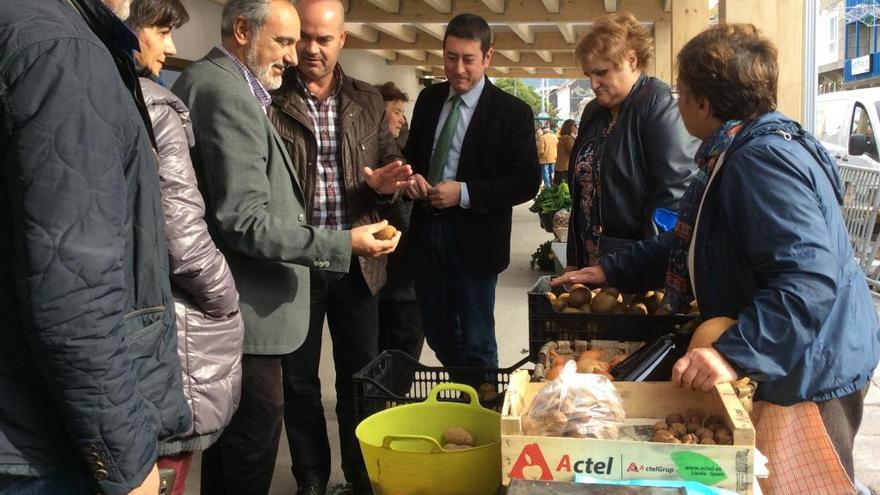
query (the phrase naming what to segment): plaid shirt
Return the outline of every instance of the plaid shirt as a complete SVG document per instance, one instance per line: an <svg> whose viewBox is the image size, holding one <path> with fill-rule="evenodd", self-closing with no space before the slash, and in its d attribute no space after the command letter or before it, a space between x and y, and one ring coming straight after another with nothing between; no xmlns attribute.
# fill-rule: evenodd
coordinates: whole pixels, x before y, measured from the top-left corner
<svg viewBox="0 0 880 495"><path fill-rule="evenodd" d="M310 92L297 72L297 77L299 89L305 103L316 134L317 150L315 189L312 210L311 225L319 228L345 230L350 228L345 201L345 186L340 164L338 127L338 96L342 78L341 72L337 67L335 75L338 84L331 95L322 101Z"/></svg>
<svg viewBox="0 0 880 495"><path fill-rule="evenodd" d="M233 55L222 46L218 47L228 58L232 60L248 83L249 86L252 92L259 102L265 114L267 108L271 102L271 97L268 92L249 68L236 57Z"/></svg>

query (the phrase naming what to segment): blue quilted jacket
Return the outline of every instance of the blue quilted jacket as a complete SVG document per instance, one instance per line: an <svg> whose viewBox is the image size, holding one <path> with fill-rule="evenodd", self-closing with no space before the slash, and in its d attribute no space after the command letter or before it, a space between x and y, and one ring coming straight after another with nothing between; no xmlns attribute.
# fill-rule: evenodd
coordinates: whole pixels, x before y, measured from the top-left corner
<svg viewBox="0 0 880 495"><path fill-rule="evenodd" d="M775 112L762 115L747 125L736 137L726 153L722 167L707 190L693 241L695 292L703 318L726 316L739 320L713 345L742 374L759 381L756 398L783 405L841 397L866 387L880 358L880 327L864 276L857 266L840 210L844 193L834 160L812 136L784 115ZM636 244L632 251L599 259L610 283L624 290L662 286L668 258L670 233Z"/></svg>
<svg viewBox="0 0 880 495"><path fill-rule="evenodd" d="M142 104L135 104L139 89L129 55L122 47L134 38L98 0L30 0L0 3L0 346L0 474L43 476L61 468L89 469L105 494L125 494L143 481L157 454L157 439L188 429L191 418L182 393L156 161Z"/></svg>

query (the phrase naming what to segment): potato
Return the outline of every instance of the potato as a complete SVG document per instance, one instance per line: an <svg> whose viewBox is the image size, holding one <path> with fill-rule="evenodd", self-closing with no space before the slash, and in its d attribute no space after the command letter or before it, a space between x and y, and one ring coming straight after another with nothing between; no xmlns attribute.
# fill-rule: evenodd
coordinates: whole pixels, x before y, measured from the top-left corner
<svg viewBox="0 0 880 495"><path fill-rule="evenodd" d="M656 423L652 426L655 432L661 430L668 430L668 425L663 421L661 421Z"/></svg>
<svg viewBox="0 0 880 495"><path fill-rule="evenodd" d="M681 414L671 414L666 417L666 422L667 424L678 423L684 423L684 419Z"/></svg>
<svg viewBox="0 0 880 495"><path fill-rule="evenodd" d="M696 435L700 438L703 439L707 438L715 440L714 439L714 431L708 428L702 427L704 428L700 428L696 431Z"/></svg>
<svg viewBox="0 0 880 495"><path fill-rule="evenodd" d="M398 230L392 225L388 225L376 233L373 234L374 238L378 240L390 240L394 237Z"/></svg>
<svg viewBox="0 0 880 495"><path fill-rule="evenodd" d="M575 313L580 314L581 312L582 311L578 308L572 307L564 307L561 312L564 313Z"/></svg>
<svg viewBox="0 0 880 495"><path fill-rule="evenodd" d="M642 302L644 303L648 310L649 314L654 314L660 306L662 300L663 294L662 292L649 291L645 295Z"/></svg>
<svg viewBox="0 0 880 495"><path fill-rule="evenodd" d="M647 306L643 303L639 302L631 305L628 311L629 314L638 315L649 315Z"/></svg>
<svg viewBox="0 0 880 495"><path fill-rule="evenodd" d="M445 443L450 444L467 445L472 446L474 441L470 432L461 427L450 427L444 432L443 437Z"/></svg>
<svg viewBox="0 0 880 495"><path fill-rule="evenodd" d="M699 443L705 445L716 445L715 441L711 438L709 437L705 437L701 439Z"/></svg>
<svg viewBox="0 0 880 495"><path fill-rule="evenodd" d="M571 306L578 307L591 302L592 298L592 293L585 287L580 288L573 288L569 293L570 296L568 304Z"/></svg>
<svg viewBox="0 0 880 495"><path fill-rule="evenodd" d="M670 430L674 435L679 436L680 436L686 433L686 428L684 424L682 423L676 423L678 422L668 425L670 426Z"/></svg>
<svg viewBox="0 0 880 495"><path fill-rule="evenodd" d="M479 386L478 390L479 402L488 402L496 399L499 395L496 389L495 385L488 383L484 383Z"/></svg>
<svg viewBox="0 0 880 495"><path fill-rule="evenodd" d="M474 447L471 445L465 445L450 443L446 443L443 447L444 450L451 451L467 449Z"/></svg>
<svg viewBox="0 0 880 495"><path fill-rule="evenodd" d="M615 296L607 294L604 290L592 298L591 307L593 313L608 314L613 313L617 308L618 302Z"/></svg>
<svg viewBox="0 0 880 495"><path fill-rule="evenodd" d="M687 433L695 433L700 429L702 428L701 424L699 421L689 420L685 423Z"/></svg>
<svg viewBox="0 0 880 495"><path fill-rule="evenodd" d="M552 306L556 304L557 298L556 294L552 292L548 291L544 293L546 294L545 295Z"/></svg>
<svg viewBox="0 0 880 495"><path fill-rule="evenodd" d="M579 308L582 313L586 313L588 314L592 312L591 306L589 302L587 302Z"/></svg>
<svg viewBox="0 0 880 495"><path fill-rule="evenodd" d="M568 302L570 297L570 293L564 293L557 296L557 303L564 307L568 306Z"/></svg>
<svg viewBox="0 0 880 495"><path fill-rule="evenodd" d="M685 444L696 444L700 441L697 436L691 433L689 433L684 435L681 439L682 443Z"/></svg>

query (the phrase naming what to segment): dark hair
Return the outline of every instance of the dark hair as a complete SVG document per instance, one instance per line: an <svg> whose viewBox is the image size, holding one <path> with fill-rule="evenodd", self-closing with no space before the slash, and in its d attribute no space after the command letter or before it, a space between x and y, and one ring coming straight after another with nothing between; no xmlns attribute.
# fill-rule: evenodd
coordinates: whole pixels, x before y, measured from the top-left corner
<svg viewBox="0 0 880 495"><path fill-rule="evenodd" d="M189 21L190 17L180 0L132 0L130 14L125 23L134 31L154 26L178 28Z"/></svg>
<svg viewBox="0 0 880 495"><path fill-rule="evenodd" d="M686 85L696 97L705 98L709 103L714 117L724 121L734 119L745 120L775 110L777 102L778 66L777 61L777 49L753 24L722 24L707 29L686 43L677 56L679 81Z"/></svg>
<svg viewBox="0 0 880 495"><path fill-rule="evenodd" d="M394 82L390 81L375 86L381 94L385 102L399 101L408 102L409 100L408 95L397 87Z"/></svg>
<svg viewBox="0 0 880 495"><path fill-rule="evenodd" d="M572 135L576 127L576 121L572 119L568 119L564 121L561 127L561 132L560 130L561 135Z"/></svg>
<svg viewBox="0 0 880 495"><path fill-rule="evenodd" d="M464 13L454 17L447 25L443 41L444 48L447 37L452 36L457 38L480 41L482 54L486 55L491 45L491 31L487 22L481 17L477 15L468 13Z"/></svg>
<svg viewBox="0 0 880 495"><path fill-rule="evenodd" d="M575 60L582 64L589 58L609 59L617 68L622 63L628 51L633 49L640 69L644 70L650 62L653 51L652 37L650 31L632 14L628 12L620 12L605 15L596 19L589 31L579 42L575 49Z"/></svg>

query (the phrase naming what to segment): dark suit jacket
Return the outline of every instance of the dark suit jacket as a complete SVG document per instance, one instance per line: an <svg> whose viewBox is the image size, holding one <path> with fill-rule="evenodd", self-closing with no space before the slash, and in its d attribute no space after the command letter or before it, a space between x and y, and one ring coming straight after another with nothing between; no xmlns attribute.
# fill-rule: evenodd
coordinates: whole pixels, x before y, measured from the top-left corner
<svg viewBox="0 0 880 495"><path fill-rule="evenodd" d="M475 276L497 275L509 265L512 207L533 198L539 186L540 178L534 134L533 115L529 106L521 100L497 88L487 79L463 142L456 179L467 184L471 205L469 210L456 206L443 211L453 220L461 256L465 256L465 266ZM430 86L421 92L415 105L405 155L415 172L427 177L435 133L442 108L450 90L448 82ZM425 226L432 214L421 204L416 204L413 212L411 230L413 246L420 245L426 230Z"/></svg>

